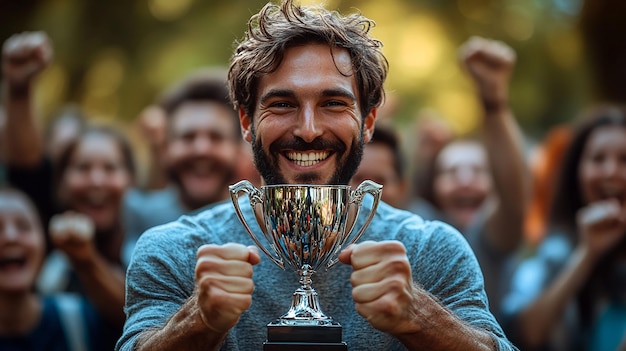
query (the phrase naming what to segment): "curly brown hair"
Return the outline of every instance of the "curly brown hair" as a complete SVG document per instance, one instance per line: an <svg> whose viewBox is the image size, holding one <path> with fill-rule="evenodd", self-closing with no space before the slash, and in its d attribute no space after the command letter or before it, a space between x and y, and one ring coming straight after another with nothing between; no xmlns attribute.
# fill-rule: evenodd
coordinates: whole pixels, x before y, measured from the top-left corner
<svg viewBox="0 0 626 351"><path fill-rule="evenodd" d="M376 23L358 13L344 16L335 11L328 10L318 6L304 7L294 4L293 0L286 0L280 5L268 3L256 14L252 16L248 23L248 30L232 56L228 76L231 99L236 109L242 108L248 116L253 116L259 79L263 75L275 71L281 63L286 50L292 47L312 43L328 44L332 53L332 48L343 48L349 52L358 89L358 95L362 117L368 115L371 110L381 104L384 97L383 85L387 75L388 63L381 50L383 44L369 35L370 31Z"/></svg>

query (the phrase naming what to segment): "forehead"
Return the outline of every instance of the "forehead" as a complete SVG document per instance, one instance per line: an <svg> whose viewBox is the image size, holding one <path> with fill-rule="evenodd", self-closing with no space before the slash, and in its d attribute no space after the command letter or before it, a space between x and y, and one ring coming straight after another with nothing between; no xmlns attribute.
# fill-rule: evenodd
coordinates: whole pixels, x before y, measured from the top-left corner
<svg viewBox="0 0 626 351"><path fill-rule="evenodd" d="M307 44L289 48L285 51L282 61L275 71L262 75L260 79L259 89L262 96L267 91L274 89L285 89L304 92L308 90L324 88L340 88L348 90L356 96L356 81L353 72L351 59L347 49L333 48L325 44Z"/></svg>
<svg viewBox="0 0 626 351"><path fill-rule="evenodd" d="M118 140L114 137L105 133L88 133L81 137L72 156L75 157L87 157L87 158L99 156L105 156L117 158L122 158L121 146Z"/></svg>
<svg viewBox="0 0 626 351"><path fill-rule="evenodd" d="M238 127L238 121L231 108L215 101L191 101L184 103L173 112L170 124L173 129L177 130L181 128L197 126L227 128L233 128Z"/></svg>
<svg viewBox="0 0 626 351"><path fill-rule="evenodd" d="M478 142L468 141L462 141L458 142L454 142L448 145L443 149L441 151L437 159L437 164L441 167L445 168L450 167L466 165L477 165L484 166L487 162L485 151L483 147Z"/></svg>
<svg viewBox="0 0 626 351"><path fill-rule="evenodd" d="M16 195L8 193L0 193L0 215L13 214L19 213L24 215L30 218L36 215L34 211L24 199Z"/></svg>
<svg viewBox="0 0 626 351"><path fill-rule="evenodd" d="M626 128L622 127L608 126L603 126L593 131L590 135L585 147L585 151L604 150L608 150L612 149L619 150L626 153Z"/></svg>

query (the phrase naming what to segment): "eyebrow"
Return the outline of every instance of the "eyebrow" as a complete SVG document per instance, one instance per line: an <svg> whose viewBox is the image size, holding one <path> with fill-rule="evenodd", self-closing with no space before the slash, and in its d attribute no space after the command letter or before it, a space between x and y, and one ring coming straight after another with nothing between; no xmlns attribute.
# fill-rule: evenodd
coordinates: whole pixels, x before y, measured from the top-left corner
<svg viewBox="0 0 626 351"><path fill-rule="evenodd" d="M264 94L260 99L260 103L263 104L268 100L275 97L280 97L295 98L295 94L293 91L284 89L273 89Z"/></svg>
<svg viewBox="0 0 626 351"><path fill-rule="evenodd" d="M333 96L343 97L349 99L354 102L356 101L356 98L354 94L349 91L339 88L335 88L337 89L329 89L325 90L322 92L322 96L327 97L335 97Z"/></svg>
<svg viewBox="0 0 626 351"><path fill-rule="evenodd" d="M296 94L292 90L282 89L273 89L264 94L260 99L260 103L263 104L268 100L272 98L278 97L289 98L296 98ZM324 97L343 97L349 99L354 102L357 100L354 94L344 89L337 88L335 89L329 89L323 90L321 95Z"/></svg>

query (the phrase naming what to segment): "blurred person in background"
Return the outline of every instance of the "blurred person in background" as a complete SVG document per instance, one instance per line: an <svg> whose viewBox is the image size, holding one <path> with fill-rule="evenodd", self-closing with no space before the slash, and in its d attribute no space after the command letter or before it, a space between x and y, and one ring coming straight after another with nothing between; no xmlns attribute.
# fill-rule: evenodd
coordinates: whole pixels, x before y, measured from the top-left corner
<svg viewBox="0 0 626 351"><path fill-rule="evenodd" d="M502 42L473 36L459 48L460 58L475 84L484 113L481 126L482 140L456 139L445 145L436 156L433 170L421 202L414 202L411 210L429 219L438 219L450 223L462 232L474 250L484 275L486 292L489 298L490 307L496 318L500 319L500 301L509 285L510 273L514 261L513 257L523 242L525 213L530 193L529 172L524 155L522 134L510 108L508 86L514 68L516 56L514 51Z"/></svg>
<svg viewBox="0 0 626 351"><path fill-rule="evenodd" d="M407 198L408 183L405 177L404 168L404 160L400 148L398 137L393 127L382 124L378 124L375 128L372 138L364 147L362 159L356 172L349 184L354 189L365 180L370 180L383 185L382 200L397 208L405 208L408 197Z"/></svg>
<svg viewBox="0 0 626 351"><path fill-rule="evenodd" d="M125 265L123 252L125 247L132 247L127 240L122 223L122 205L126 190L134 184L135 171L132 151L128 142L121 132L108 127L86 127L79 123L78 134L66 139L57 159L52 160L45 147L33 109L32 92L35 77L49 63L50 39L42 32L27 32L14 35L5 42L3 49L4 94L3 101L7 109L7 126L5 130L6 156L10 184L28 193L36 193L34 200L46 215L43 219L45 228L50 228L47 237L50 249L57 248L47 259L38 283L41 292L76 291L85 294L103 316L112 324L119 328L123 324L124 280Z"/></svg>
<svg viewBox="0 0 626 351"><path fill-rule="evenodd" d="M125 212L126 224L129 235L137 237L147 229L176 219L182 215L197 211L204 207L230 198L228 187L237 180L237 173L242 161L250 162L251 157L243 157L241 133L238 116L229 99L225 70L218 68L207 68L193 72L175 84L162 95L158 105L144 112L142 122L151 152L151 172L165 172L165 177L159 176L152 177L150 189L143 190L135 189L128 194ZM160 189L163 177L167 180L165 188Z"/></svg>
<svg viewBox="0 0 626 351"><path fill-rule="evenodd" d="M52 61L53 51L51 41L45 32L25 32L16 34L4 41L2 49L2 104L5 110L5 122L2 131L3 152L1 156L6 168L7 183L22 190L35 202L44 223L44 231L53 213L52 195L50 191L52 175L52 164L50 158L46 154L45 145L40 134L40 127L34 112L33 99L35 81L37 77Z"/></svg>
<svg viewBox="0 0 626 351"><path fill-rule="evenodd" d="M35 207L30 199L20 190L0 186L0 349L6 351L38 350L55 351L81 351L111 350L109 333L114 333L110 324L101 318L89 303L79 295L66 293L50 295L43 295L36 291L35 283L45 256L45 241L43 227Z"/></svg>
<svg viewBox="0 0 626 351"><path fill-rule="evenodd" d="M515 272L510 293L505 297L503 310L506 320L505 325L509 335L524 350L617 350L620 343L625 347L626 325L626 110L623 106L607 105L594 109L576 125L559 167L557 185L551 207L547 234L533 255L524 261Z"/></svg>
<svg viewBox="0 0 626 351"><path fill-rule="evenodd" d="M125 235L122 218L123 201L126 191L134 184L135 172L134 161L130 144L121 133L111 127L88 127L77 139L68 145L60 156L55 169L54 189L56 193L57 213L51 220L49 232L53 245L57 250L52 252L46 261L38 287L42 292L69 291L79 292L87 295L101 313L118 326L125 320L122 309L124 301L124 273L128 258L123 257L133 246Z"/></svg>

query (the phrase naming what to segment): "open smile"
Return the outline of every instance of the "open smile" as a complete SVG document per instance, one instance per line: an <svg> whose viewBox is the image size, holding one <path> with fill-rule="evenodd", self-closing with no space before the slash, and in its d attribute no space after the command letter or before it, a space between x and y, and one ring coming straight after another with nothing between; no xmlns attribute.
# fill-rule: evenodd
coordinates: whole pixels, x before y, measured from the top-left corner
<svg viewBox="0 0 626 351"><path fill-rule="evenodd" d="M290 151L285 153L286 158L297 165L303 167L310 167L318 164L322 162L328 158L332 154L328 151L310 151L306 152L296 151Z"/></svg>

